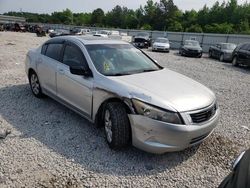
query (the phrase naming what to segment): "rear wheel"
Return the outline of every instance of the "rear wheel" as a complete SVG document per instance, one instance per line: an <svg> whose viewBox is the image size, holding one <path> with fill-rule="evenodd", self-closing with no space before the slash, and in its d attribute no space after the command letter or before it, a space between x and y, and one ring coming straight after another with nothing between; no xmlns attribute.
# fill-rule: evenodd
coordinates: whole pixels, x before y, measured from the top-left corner
<svg viewBox="0 0 250 188"><path fill-rule="evenodd" d="M233 66L238 66L239 65L237 57L236 56L234 57L232 62Z"/></svg>
<svg viewBox="0 0 250 188"><path fill-rule="evenodd" d="M104 123L106 139L108 144L110 148L115 149L120 149L130 144L130 136L131 132L130 125L126 110L123 104L118 102L112 102L107 104L105 109L104 112Z"/></svg>
<svg viewBox="0 0 250 188"><path fill-rule="evenodd" d="M39 80L37 74L33 71L31 71L29 75L29 83L33 94L38 98L42 98L44 96L42 92Z"/></svg>

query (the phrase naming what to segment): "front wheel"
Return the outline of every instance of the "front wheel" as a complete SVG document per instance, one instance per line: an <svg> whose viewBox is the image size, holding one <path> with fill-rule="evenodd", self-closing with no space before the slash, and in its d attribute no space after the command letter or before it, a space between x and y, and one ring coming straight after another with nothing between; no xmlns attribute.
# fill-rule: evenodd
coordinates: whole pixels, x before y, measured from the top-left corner
<svg viewBox="0 0 250 188"><path fill-rule="evenodd" d="M238 57L234 57L232 62L233 66L238 66L239 64L237 58Z"/></svg>
<svg viewBox="0 0 250 188"><path fill-rule="evenodd" d="M111 149L120 149L128 145L129 145L130 141L131 130L129 120L127 115L126 110L123 104L116 102L112 102L107 104L105 109L104 112L104 123L106 139L108 144Z"/></svg>
<svg viewBox="0 0 250 188"><path fill-rule="evenodd" d="M212 51L209 51L209 58L212 58Z"/></svg>
<svg viewBox="0 0 250 188"><path fill-rule="evenodd" d="M224 54L221 54L219 59L221 63L222 62L224 61Z"/></svg>
<svg viewBox="0 0 250 188"><path fill-rule="evenodd" d="M33 70L29 75L29 82L32 92L35 96L36 97L38 98L42 98L44 96L42 92L39 80L37 75Z"/></svg>

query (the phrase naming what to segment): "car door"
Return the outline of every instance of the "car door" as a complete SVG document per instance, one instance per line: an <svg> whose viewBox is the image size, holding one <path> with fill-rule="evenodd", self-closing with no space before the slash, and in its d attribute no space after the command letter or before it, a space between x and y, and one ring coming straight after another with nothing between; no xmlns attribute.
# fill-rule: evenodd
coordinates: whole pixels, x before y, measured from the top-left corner
<svg viewBox="0 0 250 188"><path fill-rule="evenodd" d="M245 63L247 61L247 57L249 44L246 44L242 45L243 46L239 49L238 54L238 61L241 63Z"/></svg>
<svg viewBox="0 0 250 188"><path fill-rule="evenodd" d="M217 44L214 49L214 56L217 58L219 58L221 49L221 44Z"/></svg>
<svg viewBox="0 0 250 188"><path fill-rule="evenodd" d="M57 67L57 96L68 104L72 108L78 111L87 117L91 117L92 103L92 95L93 81L93 77L86 77L78 75L75 75L70 72L70 66L83 66L88 67L87 62L82 50L76 45L70 42L65 43L64 51L62 57L62 63L59 63Z"/></svg>
<svg viewBox="0 0 250 188"><path fill-rule="evenodd" d="M249 65L250 65L250 43L248 46L246 57L246 62L245 60L244 64Z"/></svg>
<svg viewBox="0 0 250 188"><path fill-rule="evenodd" d="M43 90L52 94L56 95L56 76L57 66L59 62L60 57L62 50L63 45L62 41L58 41L54 43L47 43L43 45L41 53L43 54L38 58L37 63L37 71L39 79L40 82Z"/></svg>

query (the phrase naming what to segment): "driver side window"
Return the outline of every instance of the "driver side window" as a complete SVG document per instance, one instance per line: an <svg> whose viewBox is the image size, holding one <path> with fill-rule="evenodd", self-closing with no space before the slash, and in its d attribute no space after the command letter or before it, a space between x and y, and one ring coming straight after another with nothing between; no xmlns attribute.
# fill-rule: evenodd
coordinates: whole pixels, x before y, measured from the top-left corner
<svg viewBox="0 0 250 188"><path fill-rule="evenodd" d="M86 60L82 52L81 51L81 50L74 46L70 45L66 45L64 52L63 59L63 64L70 66L68 67L73 66L85 66L86 68L87 64Z"/></svg>

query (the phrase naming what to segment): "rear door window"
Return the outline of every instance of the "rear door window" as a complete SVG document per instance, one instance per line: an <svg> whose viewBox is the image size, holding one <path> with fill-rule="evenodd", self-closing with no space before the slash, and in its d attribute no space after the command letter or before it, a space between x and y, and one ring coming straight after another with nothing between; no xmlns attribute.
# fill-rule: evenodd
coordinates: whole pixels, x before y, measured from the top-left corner
<svg viewBox="0 0 250 188"><path fill-rule="evenodd" d="M58 61L60 61L61 49L62 51L63 44L51 43L52 44L48 44L48 45L45 55L49 57Z"/></svg>

